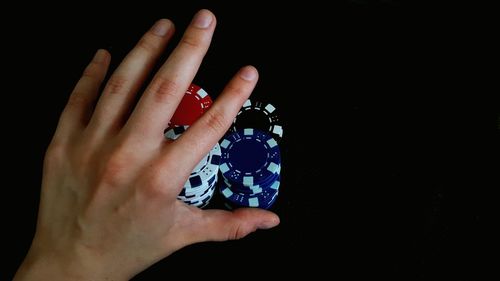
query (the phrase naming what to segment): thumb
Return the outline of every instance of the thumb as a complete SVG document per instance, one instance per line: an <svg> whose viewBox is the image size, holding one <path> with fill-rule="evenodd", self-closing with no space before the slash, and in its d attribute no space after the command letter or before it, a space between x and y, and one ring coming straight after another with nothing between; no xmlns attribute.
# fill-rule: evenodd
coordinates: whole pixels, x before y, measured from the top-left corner
<svg viewBox="0 0 500 281"><path fill-rule="evenodd" d="M233 240L242 238L258 229L268 229L277 226L280 221L277 215L267 210L250 208L242 208L231 212L222 210L205 210L199 213L199 217L196 221L194 229L194 237L197 242L210 241L218 241Z"/></svg>

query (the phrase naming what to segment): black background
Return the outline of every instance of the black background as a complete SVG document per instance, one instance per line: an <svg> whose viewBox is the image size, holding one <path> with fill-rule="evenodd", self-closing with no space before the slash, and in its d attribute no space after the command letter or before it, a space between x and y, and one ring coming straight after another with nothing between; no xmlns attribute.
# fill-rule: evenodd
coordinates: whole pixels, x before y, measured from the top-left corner
<svg viewBox="0 0 500 281"><path fill-rule="evenodd" d="M209 7L217 16L218 24L211 48L194 82L216 97L230 77L243 65L252 64L259 69L261 79L252 97L272 103L279 108L284 125L282 183L280 196L273 209L281 218L281 225L273 230L257 232L240 241L196 244L181 250L138 275L134 280L164 280L171 275L198 278L208 275L224 278L250 277L259 278L302 273L310 277L326 274L327 278L356 279L360 276L404 280L480 280L482 275L484 242L481 223L484 219L481 201L485 187L496 186L484 178L493 169L481 160L493 140L477 142L481 137L475 122L480 114L472 93L477 93L478 85L472 82L469 65L480 58L481 54L470 49L467 44L480 44L481 32L470 32L475 11L466 9L455 13L455 6L441 7L429 3L411 4L395 1L337 1L329 7L308 3L271 6L250 1L234 3L146 3L122 4L112 7L67 5L18 8L9 12L21 12L22 16L4 25L4 56L12 75L4 83L11 87L3 95L4 162L9 165L2 171L9 184L4 185L2 254L8 261L0 279L10 279L28 249L35 228L43 154L55 128L60 113L72 88L96 49L105 48L112 52L114 68L145 31L158 19L164 17L173 20L177 28L175 43L197 9Z"/></svg>

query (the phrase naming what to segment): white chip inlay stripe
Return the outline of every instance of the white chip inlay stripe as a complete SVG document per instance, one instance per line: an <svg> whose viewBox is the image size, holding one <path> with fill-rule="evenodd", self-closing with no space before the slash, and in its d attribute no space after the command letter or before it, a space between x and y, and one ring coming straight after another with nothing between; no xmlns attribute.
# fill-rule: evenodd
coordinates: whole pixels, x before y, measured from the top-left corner
<svg viewBox="0 0 500 281"><path fill-rule="evenodd" d="M208 94L204 89L199 89L201 90L198 90L197 94L198 92L198 94L201 98L205 98Z"/></svg>
<svg viewBox="0 0 500 281"><path fill-rule="evenodd" d="M249 198L248 201L250 207L257 207L259 206L259 202L258 198L254 197L256 198Z"/></svg>
<svg viewBox="0 0 500 281"><path fill-rule="evenodd" d="M229 168L227 164L228 163L225 163L221 165L220 166L219 168L222 173L226 173L228 170L229 172Z"/></svg>
<svg viewBox="0 0 500 281"><path fill-rule="evenodd" d="M276 181L269 187L275 190L277 190L279 188L280 182L278 181Z"/></svg>
<svg viewBox="0 0 500 281"><path fill-rule="evenodd" d="M229 188L225 188L222 192L225 197L228 198L232 196L233 194L233 193Z"/></svg>
<svg viewBox="0 0 500 281"><path fill-rule="evenodd" d="M278 135L281 136L283 135L283 130L282 126L276 125L273 128L273 133Z"/></svg>
<svg viewBox="0 0 500 281"><path fill-rule="evenodd" d="M230 145L230 141L227 140L227 139L225 139L221 142L220 146L224 148L224 149L228 149L226 148Z"/></svg>
<svg viewBox="0 0 500 281"><path fill-rule="evenodd" d="M275 108L272 104L268 104L265 108L269 113L272 113L275 109Z"/></svg>
<svg viewBox="0 0 500 281"><path fill-rule="evenodd" d="M278 165L273 162L271 162L268 167L267 170L274 173L275 172L278 170L279 166L280 165Z"/></svg>
<svg viewBox="0 0 500 281"><path fill-rule="evenodd" d="M267 143L271 148L275 148L273 147L277 146L277 142L272 138L270 138L267 142Z"/></svg>
<svg viewBox="0 0 500 281"><path fill-rule="evenodd" d="M243 179L243 185L248 186L253 186L254 180L253 181L253 176L244 176Z"/></svg>

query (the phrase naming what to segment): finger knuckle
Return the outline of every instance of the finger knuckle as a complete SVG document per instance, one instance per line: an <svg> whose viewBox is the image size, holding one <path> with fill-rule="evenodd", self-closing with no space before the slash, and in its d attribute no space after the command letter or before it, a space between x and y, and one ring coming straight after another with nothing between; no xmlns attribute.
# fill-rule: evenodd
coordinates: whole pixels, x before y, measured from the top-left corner
<svg viewBox="0 0 500 281"><path fill-rule="evenodd" d="M212 132L217 134L226 130L227 124L229 124L229 120L222 111L214 107L212 109L206 112L206 116L205 120L207 129L212 131Z"/></svg>
<svg viewBox="0 0 500 281"><path fill-rule="evenodd" d="M148 198L156 199L168 197L172 193L172 189L168 187L172 187L172 177L168 176L165 172L161 165L153 164L148 167L146 172L142 174L141 184L142 188L141 189L144 195Z"/></svg>
<svg viewBox="0 0 500 281"><path fill-rule="evenodd" d="M68 101L67 103L67 107L74 108L85 106L88 104L89 100L86 94L86 93L79 91L74 91L70 96Z"/></svg>
<svg viewBox="0 0 500 281"><path fill-rule="evenodd" d="M137 48L140 50L142 50L149 53L152 52L156 52L159 48L159 44L158 39L149 34L147 34L142 38L141 38L137 44Z"/></svg>
<svg viewBox="0 0 500 281"><path fill-rule="evenodd" d="M165 183L159 176L152 176L149 180L149 181L144 187L144 192L148 198L163 198L167 197L169 193Z"/></svg>
<svg viewBox="0 0 500 281"><path fill-rule="evenodd" d="M243 228L241 224L236 224L238 225L233 226L228 233L228 235L227 239L230 240L235 240L240 239L247 235L247 232L249 231L245 231L244 226Z"/></svg>
<svg viewBox="0 0 500 281"><path fill-rule="evenodd" d="M124 176L126 172L127 168L130 162L120 154L116 154L111 156L104 166L101 173L100 178L100 183L101 183L107 186L119 186L124 184Z"/></svg>
<svg viewBox="0 0 500 281"><path fill-rule="evenodd" d="M128 81L128 79L122 76L118 75L113 75L110 79L106 86L106 88L105 92L109 93L110 94L114 94L121 93L125 88Z"/></svg>
<svg viewBox="0 0 500 281"><path fill-rule="evenodd" d="M203 40L203 38L199 36L187 35L185 35L181 40L181 42L180 42L183 46L184 47L197 50L202 48L205 44L205 40Z"/></svg>
<svg viewBox="0 0 500 281"><path fill-rule="evenodd" d="M164 102L176 97L176 93L178 93L180 88L179 84L176 82L168 78L158 77L153 83L151 86L151 90L152 94L157 102L159 102L164 103Z"/></svg>

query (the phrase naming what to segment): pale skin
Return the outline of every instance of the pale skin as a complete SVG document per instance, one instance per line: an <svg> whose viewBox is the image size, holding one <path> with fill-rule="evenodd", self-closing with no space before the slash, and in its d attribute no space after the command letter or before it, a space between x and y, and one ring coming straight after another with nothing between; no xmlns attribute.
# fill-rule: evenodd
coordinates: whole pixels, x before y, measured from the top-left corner
<svg viewBox="0 0 500 281"><path fill-rule="evenodd" d="M143 37L117 68L101 92L100 88L110 63L110 54L104 50L98 51L76 85L62 114L54 136L45 156L40 207L36 232L28 254L13 280L128 280L154 263L187 245L205 241L221 241L241 238L258 229L269 229L279 224L278 215L265 210L245 208L232 212L221 210L203 210L187 205L176 199L191 171L225 133L241 106L251 93L258 79L257 70L251 66L244 67L232 78L211 108L176 141L166 141L163 131L195 75L210 44L216 23L215 17L210 11L202 10L196 14L179 43L147 87L137 104L134 103L136 95L174 32L173 23L165 19L159 20Z"/></svg>

